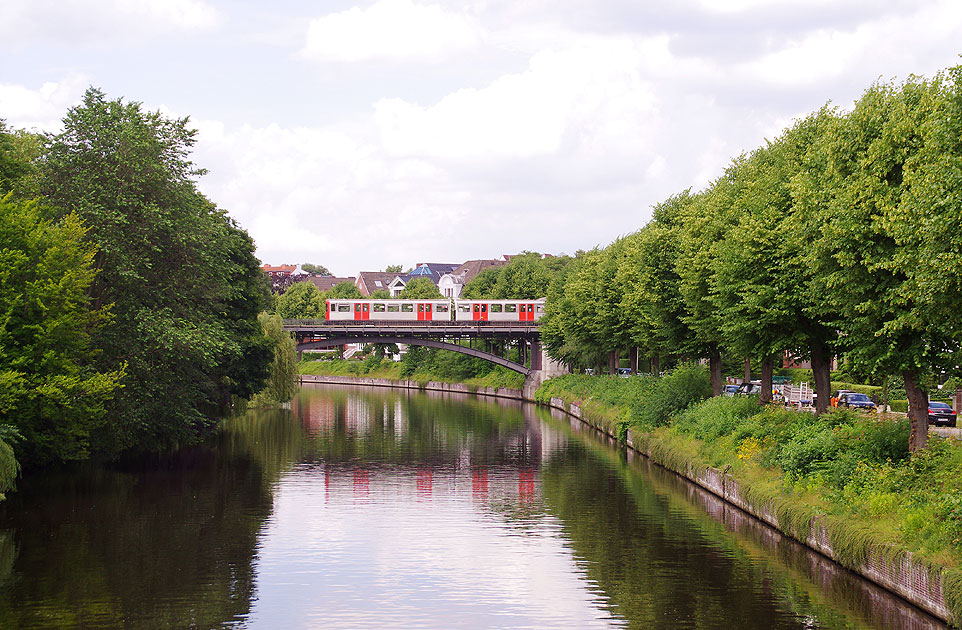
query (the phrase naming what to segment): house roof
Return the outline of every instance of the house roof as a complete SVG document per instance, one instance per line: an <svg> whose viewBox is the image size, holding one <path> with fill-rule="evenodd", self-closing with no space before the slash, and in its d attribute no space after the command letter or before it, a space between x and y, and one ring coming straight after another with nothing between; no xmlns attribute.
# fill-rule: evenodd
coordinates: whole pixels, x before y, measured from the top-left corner
<svg viewBox="0 0 962 630"><path fill-rule="evenodd" d="M274 266L265 264L260 268L266 273L293 273L297 269L297 265L278 265Z"/></svg>
<svg viewBox="0 0 962 630"><path fill-rule="evenodd" d="M399 274L386 272L360 272L355 283L358 288L365 296L369 295L378 290L386 290L391 281Z"/></svg>
<svg viewBox="0 0 962 630"><path fill-rule="evenodd" d="M350 282L352 284L356 284L356 277L344 277L322 276L312 276L309 280L321 291L328 291L336 285L346 282Z"/></svg>
<svg viewBox="0 0 962 630"><path fill-rule="evenodd" d="M502 267L508 263L504 260L490 259L480 259L467 261L451 271L451 275L459 277L460 283L464 285L468 283L483 271L492 268Z"/></svg>

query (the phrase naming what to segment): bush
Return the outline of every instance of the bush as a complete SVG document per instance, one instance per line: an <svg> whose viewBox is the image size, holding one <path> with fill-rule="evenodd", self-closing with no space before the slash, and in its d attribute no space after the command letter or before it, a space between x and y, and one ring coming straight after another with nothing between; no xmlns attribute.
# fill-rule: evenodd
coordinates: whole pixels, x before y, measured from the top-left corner
<svg viewBox="0 0 962 630"><path fill-rule="evenodd" d="M700 405L690 407L679 416L671 426L680 432L701 440L710 441L734 433L737 427L746 419L763 411L763 407L758 404L757 399L748 397L728 397L720 396L711 398Z"/></svg>
<svg viewBox="0 0 962 630"><path fill-rule="evenodd" d="M645 427L654 427L668 425L675 415L687 409L692 405L712 396L712 389L707 369L700 365L688 363L680 365L672 372L656 381L654 388L643 404L638 407L635 417L635 423Z"/></svg>

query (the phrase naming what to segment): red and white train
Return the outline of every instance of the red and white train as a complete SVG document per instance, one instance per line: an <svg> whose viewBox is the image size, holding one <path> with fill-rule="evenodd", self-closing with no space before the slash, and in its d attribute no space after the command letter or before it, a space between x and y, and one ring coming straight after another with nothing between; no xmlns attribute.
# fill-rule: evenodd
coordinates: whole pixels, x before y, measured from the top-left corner
<svg viewBox="0 0 962 630"><path fill-rule="evenodd" d="M491 300L433 299L429 300L411 299L326 299L326 320L331 321L484 321L511 322L535 322L544 315L544 298L536 300Z"/></svg>

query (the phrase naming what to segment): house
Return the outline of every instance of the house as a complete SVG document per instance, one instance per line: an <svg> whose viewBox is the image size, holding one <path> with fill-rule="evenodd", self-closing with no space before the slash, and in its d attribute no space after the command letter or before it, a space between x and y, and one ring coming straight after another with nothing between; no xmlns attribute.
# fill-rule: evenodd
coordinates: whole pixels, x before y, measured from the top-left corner
<svg viewBox="0 0 962 630"><path fill-rule="evenodd" d="M279 265L275 266L264 264L261 268L264 273L269 277L272 293L282 293L293 283L305 279L311 275L301 269L300 265Z"/></svg>
<svg viewBox="0 0 962 630"><path fill-rule="evenodd" d="M444 275L448 274L460 265L455 264L446 263L419 263L410 273L404 274L399 274L391 280L388 287L392 297L397 297L409 282L414 279L421 278L425 278L429 280L437 286Z"/></svg>
<svg viewBox="0 0 962 630"><path fill-rule="evenodd" d="M322 292L328 291L336 285L346 282L348 282L356 286L356 277L350 277L318 276L316 275L309 278L310 281Z"/></svg>
<svg viewBox="0 0 962 630"><path fill-rule="evenodd" d="M367 297L379 290L388 290L390 283L398 274L391 272L360 272L356 278L355 285L363 296Z"/></svg>
<svg viewBox="0 0 962 630"><path fill-rule="evenodd" d="M468 283L483 271L489 269L501 267L507 264L506 259L482 260L467 261L450 272L443 275L438 282L438 287L443 296L455 299L459 298L464 287Z"/></svg>

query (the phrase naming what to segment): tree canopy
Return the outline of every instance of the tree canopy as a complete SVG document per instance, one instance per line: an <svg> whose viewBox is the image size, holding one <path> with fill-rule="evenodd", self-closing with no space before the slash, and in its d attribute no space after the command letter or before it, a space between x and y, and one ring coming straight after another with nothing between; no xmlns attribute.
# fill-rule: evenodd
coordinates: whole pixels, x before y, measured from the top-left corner
<svg viewBox="0 0 962 630"><path fill-rule="evenodd" d="M196 441L234 396L247 398L263 385L273 352L256 315L267 304L267 285L249 235L197 190L195 179L204 172L187 159L196 138L186 119L173 119L143 109L140 103L109 99L93 87L86 92L80 105L67 111L63 132L50 137L40 164L39 185L49 216L59 220L74 212L88 228L86 238L98 248L93 263L98 272L88 291L95 310L111 304L112 324L95 332L93 342L100 350L96 362L101 371L113 370L122 361L126 363L125 385L108 405L109 421L99 428L95 446L105 455L131 448L154 449Z"/></svg>

